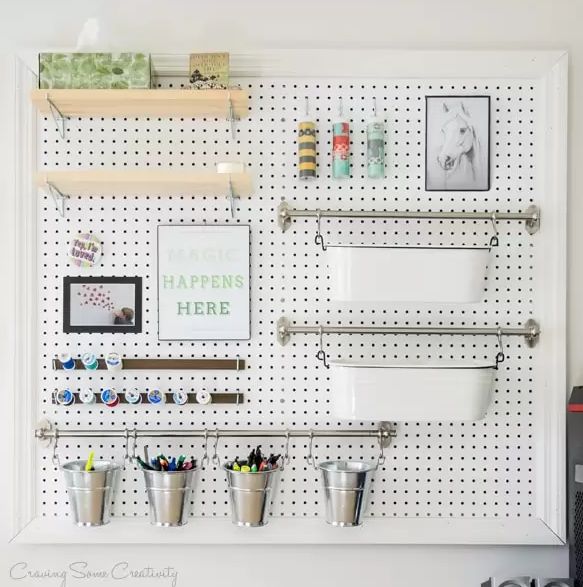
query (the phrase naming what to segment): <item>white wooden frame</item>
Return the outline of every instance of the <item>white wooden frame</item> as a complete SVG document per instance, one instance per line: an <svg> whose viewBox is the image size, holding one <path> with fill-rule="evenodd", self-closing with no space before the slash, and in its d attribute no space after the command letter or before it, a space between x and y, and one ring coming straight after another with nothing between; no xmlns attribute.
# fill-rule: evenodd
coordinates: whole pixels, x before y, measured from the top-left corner
<svg viewBox="0 0 583 587"><path fill-rule="evenodd" d="M537 517L522 520L472 519L400 519L369 520L363 528L350 532L336 532L316 520L281 520L260 532L239 532L224 520L200 520L172 533L164 533L131 519L120 520L99 532L76 530L70 523L35 517L35 443L32 434L37 411L35 374L36 338L36 192L31 182L35 168L35 113L29 104L27 88L30 72L21 60L14 58L11 74L14 90L14 103L5 120L13 124L15 163L3 209L4 218L10 238L6 282L16 286L6 294L11 322L7 327L13 344L1 358L5 363L3 377L14 391L5 398L4 429L10 449L13 486L8 493L11 515L8 539L18 543L156 543L160 542L204 544L268 543L505 544L564 544L566 538L565 454L566 341L567 93L568 55L564 52L471 52L312 51L232 55L233 75L310 76L339 76L346 75L368 77L472 77L543 78L546 90L545 144L547 165L544 184L556 204L543 209L542 235L547 230L553 234L553 246L545 249L545 266L553 270L544 277L557 284L554 297L539 309L548 364L544 371L545 381L541 428L543 432L537 439ZM176 65L170 62L163 66L170 73Z"/></svg>

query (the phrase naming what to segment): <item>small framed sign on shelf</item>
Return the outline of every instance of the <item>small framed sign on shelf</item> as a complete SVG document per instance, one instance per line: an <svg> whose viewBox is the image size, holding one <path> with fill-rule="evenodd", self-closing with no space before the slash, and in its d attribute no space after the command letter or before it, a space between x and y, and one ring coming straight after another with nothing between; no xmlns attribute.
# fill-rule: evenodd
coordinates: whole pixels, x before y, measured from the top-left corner
<svg viewBox="0 0 583 587"><path fill-rule="evenodd" d="M250 227L246 225L169 225L158 227L158 324L159 340L248 340L250 336L250 275L249 266L250 244Z"/></svg>
<svg viewBox="0 0 583 587"><path fill-rule="evenodd" d="M64 277L63 291L63 331L69 333L88 333L92 332L101 333L107 332L116 333L140 333L142 329L142 277Z"/></svg>

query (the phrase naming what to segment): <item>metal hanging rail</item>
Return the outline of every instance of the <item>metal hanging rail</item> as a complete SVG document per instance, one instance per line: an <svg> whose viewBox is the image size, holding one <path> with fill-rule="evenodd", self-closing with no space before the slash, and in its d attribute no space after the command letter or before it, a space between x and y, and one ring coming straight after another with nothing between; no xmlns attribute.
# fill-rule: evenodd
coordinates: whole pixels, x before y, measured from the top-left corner
<svg viewBox="0 0 583 587"><path fill-rule="evenodd" d="M358 429L337 429L327 430L271 429L256 430L244 429L207 429L173 430L115 429L96 430L72 429L60 429L47 420L42 420L35 430L35 437L40 440L52 442L61 438L122 438L126 439L151 438L223 438L249 438L253 437L286 438L377 438L385 448L390 445L391 439L397 434L388 422L382 422L377 429L364 430Z"/></svg>
<svg viewBox="0 0 583 587"><path fill-rule="evenodd" d="M332 218L369 218L392 219L418 219L441 220L489 220L494 224L498 221L524 221L526 231L531 235L536 233L540 227L540 209L534 205L529 206L524 212L466 212L442 211L438 212L432 211L360 211L338 210L300 209L291 208L284 199L277 208L277 218L279 227L285 232L291 225L292 220L297 217Z"/></svg>
<svg viewBox="0 0 583 587"><path fill-rule="evenodd" d="M457 335L494 335L499 337L504 336L523 336L528 347L534 347L539 340L540 332L539 324L533 319L527 320L523 327L462 327L440 326L341 326L319 325L294 325L287 317L281 317L277 323L277 339L280 344L284 345L288 343L292 334L334 334L405 334L428 335L434 334Z"/></svg>

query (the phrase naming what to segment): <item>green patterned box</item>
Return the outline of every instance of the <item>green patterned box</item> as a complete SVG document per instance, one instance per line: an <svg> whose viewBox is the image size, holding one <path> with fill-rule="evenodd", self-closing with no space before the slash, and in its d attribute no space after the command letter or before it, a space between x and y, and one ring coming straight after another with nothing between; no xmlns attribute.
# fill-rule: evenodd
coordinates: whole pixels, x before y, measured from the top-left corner
<svg viewBox="0 0 583 587"><path fill-rule="evenodd" d="M44 89L139 89L150 88L151 71L149 55L142 53L40 53L39 58L39 88Z"/></svg>

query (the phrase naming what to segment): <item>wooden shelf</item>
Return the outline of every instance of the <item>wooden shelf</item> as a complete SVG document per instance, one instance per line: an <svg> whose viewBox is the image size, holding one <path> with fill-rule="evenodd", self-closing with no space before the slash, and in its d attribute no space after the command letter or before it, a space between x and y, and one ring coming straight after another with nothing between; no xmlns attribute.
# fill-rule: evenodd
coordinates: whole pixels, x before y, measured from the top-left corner
<svg viewBox="0 0 583 587"><path fill-rule="evenodd" d="M126 370L152 370L156 369L163 370L218 370L235 370L237 371L245 369L245 360L236 358L234 359L148 359L140 359L122 358L122 370L118 371L111 371L111 373L120 373ZM79 359L75 359L76 369L68 373L74 373L79 372L84 373L89 371L84 369L83 362ZM53 359L52 364L54 370L63 370L63 366L58 359ZM107 369L104 359L98 359L98 369L103 370Z"/></svg>
<svg viewBox="0 0 583 587"><path fill-rule="evenodd" d="M230 174L219 174L213 171L186 171L170 169L146 169L144 170L110 170L58 171L38 172L36 176L37 186L45 188L52 185L61 193L67 196L143 196L148 195L165 196L229 196L229 178L230 178L234 196L246 197L251 194L252 184L250 175L246 172Z"/></svg>
<svg viewBox="0 0 583 587"><path fill-rule="evenodd" d="M220 90L159 89L112 89L36 89L31 92L31 101L42 114L51 114L49 99L64 117L88 117L93 116L114 117L119 116L142 117L147 116L170 117L202 117L229 118L229 100L232 102L234 118L245 118L248 114L248 95L242 89Z"/></svg>

